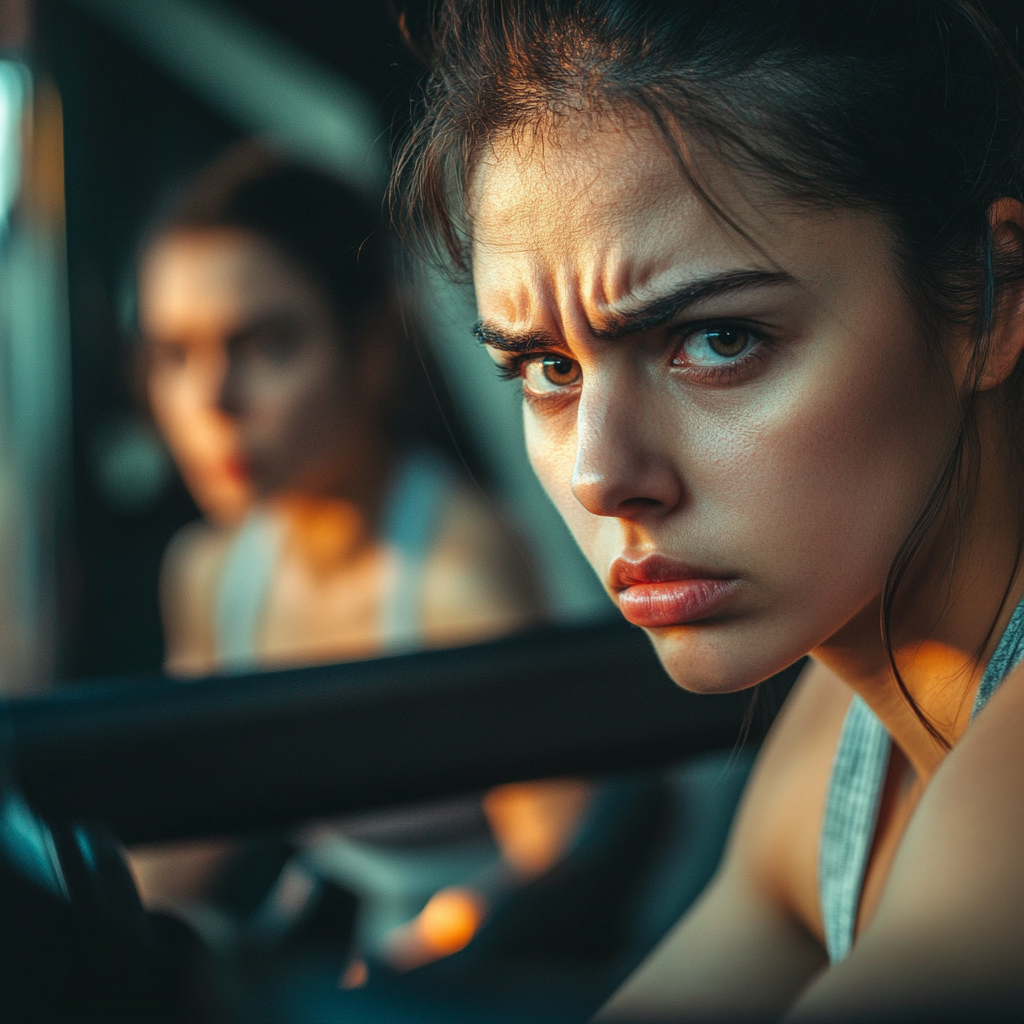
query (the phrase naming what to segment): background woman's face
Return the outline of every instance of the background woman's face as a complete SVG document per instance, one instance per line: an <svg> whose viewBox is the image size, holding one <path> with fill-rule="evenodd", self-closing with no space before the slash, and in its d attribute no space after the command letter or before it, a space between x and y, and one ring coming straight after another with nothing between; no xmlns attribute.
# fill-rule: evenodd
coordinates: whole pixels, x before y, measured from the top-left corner
<svg viewBox="0 0 1024 1024"><path fill-rule="evenodd" d="M523 377L526 443L534 468L596 571L627 617L646 628L672 677L693 690L727 690L752 685L822 644L862 611L877 633L876 604L891 560L915 519L947 451L954 420L948 387L930 361L892 262L890 237L876 217L854 212L795 213L758 198L754 186L722 171L712 182L716 194L755 242L747 241L699 202L661 141L648 127L610 124L495 146L476 174L471 193L474 277L484 338L496 359Z"/></svg>
<svg viewBox="0 0 1024 1024"><path fill-rule="evenodd" d="M223 522L239 518L253 497L290 489L309 491L329 490L336 481L349 397L337 326L320 292L271 245L249 232L227 230L179 231L158 240L146 256L140 277L140 320L149 348L148 392L153 412L192 493L205 513Z"/></svg>

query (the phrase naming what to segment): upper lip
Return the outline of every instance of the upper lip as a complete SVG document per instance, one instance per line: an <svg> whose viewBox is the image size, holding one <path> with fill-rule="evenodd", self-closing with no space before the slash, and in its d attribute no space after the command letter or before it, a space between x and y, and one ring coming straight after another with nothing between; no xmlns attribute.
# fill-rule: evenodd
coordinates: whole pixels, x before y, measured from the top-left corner
<svg viewBox="0 0 1024 1024"><path fill-rule="evenodd" d="M691 565L653 552L640 558L619 557L612 563L609 573L609 588L614 592L620 592L636 584L648 584L699 579L724 579L729 577L719 572Z"/></svg>

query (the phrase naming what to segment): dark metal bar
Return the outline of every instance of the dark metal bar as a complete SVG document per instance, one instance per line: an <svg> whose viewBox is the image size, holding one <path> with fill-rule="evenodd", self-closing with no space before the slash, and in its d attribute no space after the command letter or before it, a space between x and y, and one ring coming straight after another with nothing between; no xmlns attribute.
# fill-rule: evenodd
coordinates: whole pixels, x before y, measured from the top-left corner
<svg viewBox="0 0 1024 1024"><path fill-rule="evenodd" d="M17 779L27 799L44 817L104 822L128 843L269 828L305 818L475 790L500 782L570 773L597 773L638 767L736 743L750 698L749 693L700 697L678 690L664 674L644 634L630 627L608 624L581 628L552 628L483 645L361 662L178 683L157 677L69 687L46 695L9 701L5 708L13 734Z"/></svg>

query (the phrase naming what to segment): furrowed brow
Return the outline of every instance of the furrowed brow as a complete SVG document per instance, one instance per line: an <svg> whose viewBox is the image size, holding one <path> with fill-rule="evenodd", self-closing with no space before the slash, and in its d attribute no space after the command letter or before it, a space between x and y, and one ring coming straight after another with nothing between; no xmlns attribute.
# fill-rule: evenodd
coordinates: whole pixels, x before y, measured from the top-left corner
<svg viewBox="0 0 1024 1024"><path fill-rule="evenodd" d="M542 331L518 332L505 332L478 321L473 328L473 334L481 344L506 352L518 354L549 350L554 347L561 347L561 343L552 335Z"/></svg>
<svg viewBox="0 0 1024 1024"><path fill-rule="evenodd" d="M664 296L646 301L634 307L606 315L598 325L592 325L591 332L597 338L611 340L660 327L694 303L723 294L756 288L795 283L795 279L787 273L756 270L741 270L693 281ZM481 344L509 353L520 354L563 348L564 342L552 334L542 331L508 332L478 321L473 329L473 334Z"/></svg>
<svg viewBox="0 0 1024 1024"><path fill-rule="evenodd" d="M693 281L665 296L646 301L634 308L608 314L600 325L593 325L592 330L595 337L611 340L624 336L643 332L661 326L693 304L722 294L763 287L795 283L795 279L787 273L755 270L741 270Z"/></svg>

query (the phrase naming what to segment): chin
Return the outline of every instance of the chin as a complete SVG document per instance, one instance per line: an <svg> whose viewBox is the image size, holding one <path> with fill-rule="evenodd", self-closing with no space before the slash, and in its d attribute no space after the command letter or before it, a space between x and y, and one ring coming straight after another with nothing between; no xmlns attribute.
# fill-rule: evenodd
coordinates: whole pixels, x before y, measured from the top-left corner
<svg viewBox="0 0 1024 1024"><path fill-rule="evenodd" d="M750 631L736 624L694 624L692 625L645 629L666 672L678 686L690 692L711 694L735 692L753 687L787 668L801 657L802 653L772 651L750 636ZM759 651L759 656L751 656L753 651Z"/></svg>

